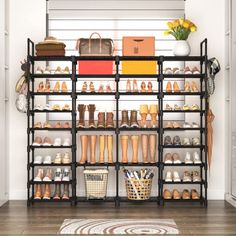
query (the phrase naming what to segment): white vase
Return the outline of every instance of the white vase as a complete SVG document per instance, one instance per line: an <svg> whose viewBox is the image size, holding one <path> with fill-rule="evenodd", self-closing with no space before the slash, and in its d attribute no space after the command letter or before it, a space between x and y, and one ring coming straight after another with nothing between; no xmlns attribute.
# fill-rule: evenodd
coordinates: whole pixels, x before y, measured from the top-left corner
<svg viewBox="0 0 236 236"><path fill-rule="evenodd" d="M176 56L188 56L190 54L191 50L189 43L185 40L177 40L174 46L173 50L173 54Z"/></svg>

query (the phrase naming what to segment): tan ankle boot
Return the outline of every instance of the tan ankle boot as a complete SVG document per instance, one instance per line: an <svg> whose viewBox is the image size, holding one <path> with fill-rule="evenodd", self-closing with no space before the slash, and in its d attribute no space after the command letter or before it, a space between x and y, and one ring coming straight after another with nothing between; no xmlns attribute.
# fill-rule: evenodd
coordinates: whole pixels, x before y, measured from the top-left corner
<svg viewBox="0 0 236 236"><path fill-rule="evenodd" d="M100 163L104 163L104 158L105 144L105 136L104 135L100 135L99 138L99 149L100 147L99 153L100 153L99 157L99 161Z"/></svg>
<svg viewBox="0 0 236 236"><path fill-rule="evenodd" d="M141 138L142 153L143 161L144 163L148 163L148 135L144 134L143 135L142 133Z"/></svg>
<svg viewBox="0 0 236 236"><path fill-rule="evenodd" d="M148 105L146 104L142 104L144 105L140 105L140 110L141 122L141 126L142 128L146 128L147 126L146 117L147 119L148 109Z"/></svg>
<svg viewBox="0 0 236 236"><path fill-rule="evenodd" d="M96 137L98 136L94 135L90 135L89 137L90 141L90 162L91 164L95 164L96 162Z"/></svg>
<svg viewBox="0 0 236 236"><path fill-rule="evenodd" d="M127 151L128 149L128 135L121 135L120 138L121 142L122 154L122 158L121 162L124 163L128 163Z"/></svg>
<svg viewBox="0 0 236 236"><path fill-rule="evenodd" d="M137 135L133 135L131 136L132 150L132 163L138 163L138 146L139 136Z"/></svg>
<svg viewBox="0 0 236 236"><path fill-rule="evenodd" d="M150 156L150 161L151 163L155 163L156 161L156 152L157 140L157 136L156 134L153 134L149 135L149 140Z"/></svg>
<svg viewBox="0 0 236 236"><path fill-rule="evenodd" d="M113 163L113 135L107 135L107 143L108 157L108 163Z"/></svg>
<svg viewBox="0 0 236 236"><path fill-rule="evenodd" d="M84 164L87 160L87 156L88 140L88 136L86 135L82 135L80 136L81 144L81 157L80 164Z"/></svg>

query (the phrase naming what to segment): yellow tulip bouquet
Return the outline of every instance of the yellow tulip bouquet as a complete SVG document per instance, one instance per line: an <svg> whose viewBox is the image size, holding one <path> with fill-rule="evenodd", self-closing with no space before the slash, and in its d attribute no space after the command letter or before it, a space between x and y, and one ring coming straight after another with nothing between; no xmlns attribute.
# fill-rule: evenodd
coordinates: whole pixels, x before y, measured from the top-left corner
<svg viewBox="0 0 236 236"><path fill-rule="evenodd" d="M196 32L197 30L197 28L195 24L189 20L181 18L180 19L172 21L167 23L169 29L166 31L164 31L165 36L172 35L174 36L176 40L187 40L188 37L191 32Z"/></svg>

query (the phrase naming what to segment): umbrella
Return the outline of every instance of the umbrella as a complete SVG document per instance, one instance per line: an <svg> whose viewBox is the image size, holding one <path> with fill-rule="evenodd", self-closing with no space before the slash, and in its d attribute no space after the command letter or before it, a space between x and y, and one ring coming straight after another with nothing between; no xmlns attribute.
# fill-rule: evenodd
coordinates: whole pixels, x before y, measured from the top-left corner
<svg viewBox="0 0 236 236"><path fill-rule="evenodd" d="M209 169L210 169L212 157L212 153L213 139L213 132L212 123L215 117L211 109L208 109L207 116L207 127L208 131L207 136L208 154L208 163Z"/></svg>

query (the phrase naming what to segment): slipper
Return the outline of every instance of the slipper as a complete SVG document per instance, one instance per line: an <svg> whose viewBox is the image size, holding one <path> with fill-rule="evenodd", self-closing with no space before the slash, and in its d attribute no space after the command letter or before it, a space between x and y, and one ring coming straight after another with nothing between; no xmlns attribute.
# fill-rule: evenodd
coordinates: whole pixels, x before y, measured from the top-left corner
<svg viewBox="0 0 236 236"><path fill-rule="evenodd" d="M59 122L57 122L54 127L55 128L61 128L61 123Z"/></svg>
<svg viewBox="0 0 236 236"><path fill-rule="evenodd" d="M184 105L183 108L184 111L186 111L190 110L190 107L188 105Z"/></svg>
<svg viewBox="0 0 236 236"><path fill-rule="evenodd" d="M179 123L177 122L173 122L173 128L181 128Z"/></svg>
<svg viewBox="0 0 236 236"><path fill-rule="evenodd" d="M42 105L38 104L34 107L34 110L38 111L42 111L43 109Z"/></svg>
<svg viewBox="0 0 236 236"><path fill-rule="evenodd" d="M65 122L63 126L63 128L67 129L71 127L70 126L69 122Z"/></svg>
<svg viewBox="0 0 236 236"><path fill-rule="evenodd" d="M192 110L194 111L199 110L199 106L197 104L193 104L191 107L191 111Z"/></svg>
<svg viewBox="0 0 236 236"><path fill-rule="evenodd" d="M177 110L181 110L181 107L176 104L175 103L174 108L175 112Z"/></svg>
<svg viewBox="0 0 236 236"><path fill-rule="evenodd" d="M51 125L47 122L45 122L43 126L45 128L51 128Z"/></svg>
<svg viewBox="0 0 236 236"><path fill-rule="evenodd" d="M31 145L35 146L38 146L42 145L42 138L40 137L36 137L34 140L33 144Z"/></svg>
<svg viewBox="0 0 236 236"><path fill-rule="evenodd" d="M56 104L54 104L52 108L52 110L56 110L60 111L61 110L60 105Z"/></svg>
<svg viewBox="0 0 236 236"><path fill-rule="evenodd" d="M43 142L43 146L51 146L52 144L52 142L50 138L49 137L45 137Z"/></svg>
<svg viewBox="0 0 236 236"><path fill-rule="evenodd" d="M165 110L169 111L173 109L171 108L173 107L169 106L169 104L166 104Z"/></svg>
<svg viewBox="0 0 236 236"><path fill-rule="evenodd" d="M42 126L41 122L38 122L34 124L34 128L42 128Z"/></svg>

